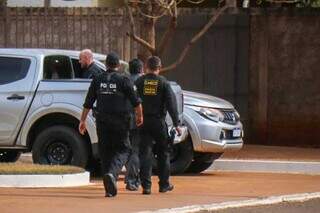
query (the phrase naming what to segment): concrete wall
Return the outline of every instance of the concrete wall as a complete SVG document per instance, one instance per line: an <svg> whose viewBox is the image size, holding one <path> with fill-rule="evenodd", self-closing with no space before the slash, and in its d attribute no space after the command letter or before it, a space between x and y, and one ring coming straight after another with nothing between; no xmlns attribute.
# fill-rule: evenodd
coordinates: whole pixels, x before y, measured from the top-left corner
<svg viewBox="0 0 320 213"><path fill-rule="evenodd" d="M205 35L192 46L184 61L176 69L165 74L168 79L176 81L186 90L196 91L223 98L233 103L241 115L245 128L248 118L248 75L249 29L249 16L245 13L240 14L223 14ZM207 22L210 17L211 10L187 10L179 10L178 27L170 45L163 55L163 61L164 65L168 65L176 60L186 44ZM157 36L158 41L167 24L165 19L157 28L159 33Z"/></svg>
<svg viewBox="0 0 320 213"><path fill-rule="evenodd" d="M250 21L250 55L249 90L250 94L249 105L251 142L270 145L310 146L315 147L320 147L320 31L320 11L314 10L298 10L286 9L288 10L264 11L254 11L258 13L252 13Z"/></svg>

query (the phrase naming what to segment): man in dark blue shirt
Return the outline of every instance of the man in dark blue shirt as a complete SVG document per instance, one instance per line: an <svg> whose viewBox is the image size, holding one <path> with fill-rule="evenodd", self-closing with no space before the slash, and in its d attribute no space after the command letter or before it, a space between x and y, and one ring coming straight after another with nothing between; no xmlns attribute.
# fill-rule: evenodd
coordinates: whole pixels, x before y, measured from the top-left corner
<svg viewBox="0 0 320 213"><path fill-rule="evenodd" d="M128 161L125 166L126 166L126 175L125 177L126 189L132 191L137 191L140 185L139 170L140 165L139 164L139 150L140 136L138 127L136 126L134 122L132 122L130 133L130 138L131 146L132 148L129 156ZM130 78L132 82L135 82L141 75L142 77L143 68L143 64L141 60L137 59L134 59L129 62L129 70L130 74L129 78ZM134 114L133 112L133 116L134 118Z"/></svg>

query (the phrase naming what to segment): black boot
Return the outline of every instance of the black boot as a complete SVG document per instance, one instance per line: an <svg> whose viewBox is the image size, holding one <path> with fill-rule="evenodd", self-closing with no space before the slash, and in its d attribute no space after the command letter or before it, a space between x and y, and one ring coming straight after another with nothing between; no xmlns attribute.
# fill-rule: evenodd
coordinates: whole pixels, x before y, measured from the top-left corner
<svg viewBox="0 0 320 213"><path fill-rule="evenodd" d="M175 187L171 184L170 184L166 186L160 186L159 188L159 192L164 193L170 191L172 191L174 188Z"/></svg>
<svg viewBox="0 0 320 213"><path fill-rule="evenodd" d="M113 197L117 195L117 188L116 181L114 177L111 173L108 173L104 175L103 180L104 185L105 189L106 192L105 197Z"/></svg>
<svg viewBox="0 0 320 213"><path fill-rule="evenodd" d="M149 188L143 188L142 194L146 195L150 195L151 193L151 189Z"/></svg>

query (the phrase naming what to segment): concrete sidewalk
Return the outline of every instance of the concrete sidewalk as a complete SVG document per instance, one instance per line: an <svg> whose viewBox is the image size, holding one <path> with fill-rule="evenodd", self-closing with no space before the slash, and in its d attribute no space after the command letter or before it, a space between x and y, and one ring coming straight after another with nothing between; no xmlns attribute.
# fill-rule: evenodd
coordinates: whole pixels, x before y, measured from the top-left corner
<svg viewBox="0 0 320 213"><path fill-rule="evenodd" d="M283 147L251 145L246 145L243 149L237 152L233 152L225 153L220 159L216 160L208 170L211 171L226 171L249 172L262 172L285 173L300 173L305 174L320 175L320 149L303 148Z"/></svg>
<svg viewBox="0 0 320 213"><path fill-rule="evenodd" d="M221 159L231 159L236 160L234 159L245 160L264 160L287 161L320 162L320 148L299 148L293 147L273 146L251 145L245 145L241 150L234 152L230 152L224 153Z"/></svg>

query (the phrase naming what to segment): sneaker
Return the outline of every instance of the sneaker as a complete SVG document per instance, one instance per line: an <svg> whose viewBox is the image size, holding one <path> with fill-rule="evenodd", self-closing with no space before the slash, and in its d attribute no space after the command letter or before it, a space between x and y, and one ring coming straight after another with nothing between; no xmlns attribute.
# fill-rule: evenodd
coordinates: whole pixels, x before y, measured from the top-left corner
<svg viewBox="0 0 320 213"><path fill-rule="evenodd" d="M142 194L146 195L150 195L151 193L151 189L147 188L143 188Z"/></svg>
<svg viewBox="0 0 320 213"><path fill-rule="evenodd" d="M106 192L105 196L108 197L113 197L117 195L117 188L116 181L114 177L111 173L107 173L109 174L105 174L103 178L103 182Z"/></svg>
<svg viewBox="0 0 320 213"><path fill-rule="evenodd" d="M160 186L159 191L160 193L164 193L170 191L172 191L174 188L175 187L171 184L167 185L169 186L163 187Z"/></svg>

